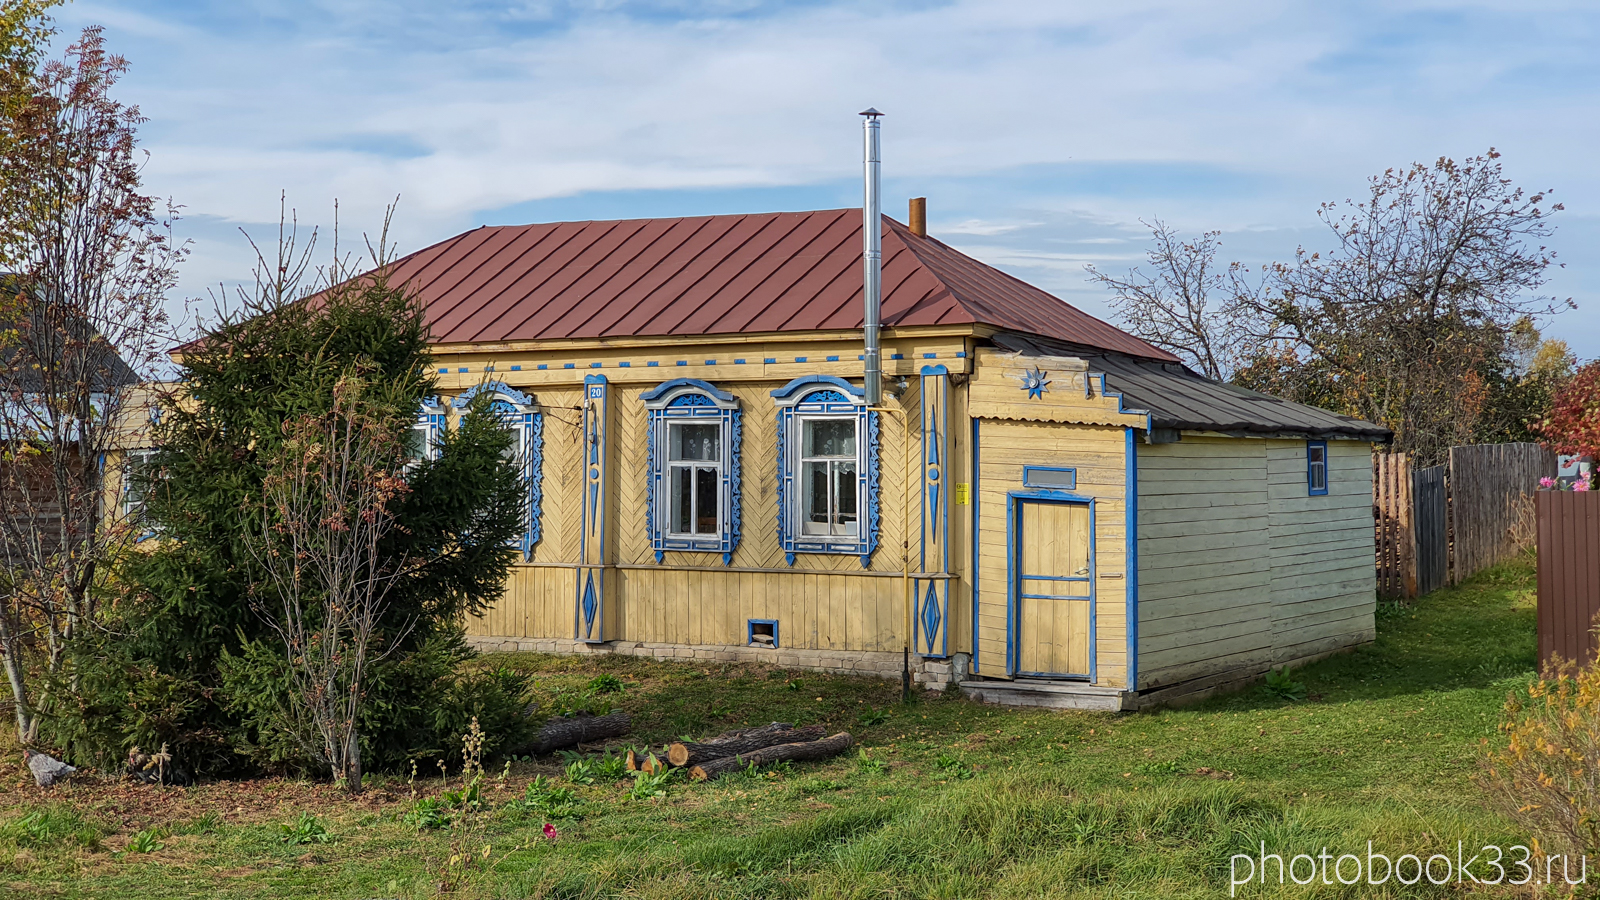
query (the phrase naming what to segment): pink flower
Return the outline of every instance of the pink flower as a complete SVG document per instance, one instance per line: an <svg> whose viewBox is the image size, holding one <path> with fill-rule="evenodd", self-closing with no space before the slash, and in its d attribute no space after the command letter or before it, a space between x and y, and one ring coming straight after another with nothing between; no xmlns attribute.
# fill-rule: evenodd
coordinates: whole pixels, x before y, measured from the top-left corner
<svg viewBox="0 0 1600 900"><path fill-rule="evenodd" d="M543 825L542 834L543 832L544 837L553 841L558 838L558 832L554 825L549 823Z"/></svg>
<svg viewBox="0 0 1600 900"><path fill-rule="evenodd" d="M1546 476L1539 479L1539 487L1543 489L1549 489L1555 486L1556 482L1554 478Z"/></svg>
<svg viewBox="0 0 1600 900"><path fill-rule="evenodd" d="M1592 488L1588 479L1580 479L1574 483L1572 489L1575 491L1588 491Z"/></svg>

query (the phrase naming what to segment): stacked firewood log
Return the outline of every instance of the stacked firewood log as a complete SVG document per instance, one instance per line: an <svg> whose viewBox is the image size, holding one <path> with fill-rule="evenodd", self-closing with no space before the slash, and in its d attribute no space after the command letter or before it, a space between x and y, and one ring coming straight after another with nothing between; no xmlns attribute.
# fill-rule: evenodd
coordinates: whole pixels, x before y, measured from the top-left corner
<svg viewBox="0 0 1600 900"><path fill-rule="evenodd" d="M788 723L773 723L764 726L732 731L698 742L673 742L661 747L659 754L649 747L642 755L637 751L628 751L628 767L632 770L657 771L663 767L687 768L690 778L700 781L711 780L752 765L760 767L787 760L802 761L825 759L842 753L852 745L852 737L846 732L827 737L823 725L797 727Z"/></svg>

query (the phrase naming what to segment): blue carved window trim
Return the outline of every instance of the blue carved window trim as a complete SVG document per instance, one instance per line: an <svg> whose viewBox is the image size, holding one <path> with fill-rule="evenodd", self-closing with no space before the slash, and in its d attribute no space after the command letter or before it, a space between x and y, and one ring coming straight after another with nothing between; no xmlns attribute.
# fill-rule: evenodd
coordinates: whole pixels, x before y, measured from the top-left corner
<svg viewBox="0 0 1600 900"><path fill-rule="evenodd" d="M797 378L772 393L777 406L778 470L778 536L788 564L793 566L797 553L858 554L863 568L867 568L878 541L880 526L879 426L878 413L867 408L863 390L836 376L814 375ZM854 536L803 535L801 525L801 499L798 483L802 423L809 418L836 418L852 417L856 424L858 529Z"/></svg>
<svg viewBox="0 0 1600 900"><path fill-rule="evenodd" d="M542 491L543 415L537 410L534 398L501 382L485 382L475 386L452 400L452 406L458 410L463 409L479 394L488 393L493 397L491 407L499 416L504 427L514 434L520 463L527 488L526 503L524 507L524 530L510 542L522 551L524 560L531 559L534 548L541 540Z"/></svg>
<svg viewBox="0 0 1600 900"><path fill-rule="evenodd" d="M663 562L665 551L720 552L725 565L729 565L740 540L741 524L741 476L742 414L737 398L704 381L686 378L668 380L641 395L649 416L647 435L650 466L647 479L647 510L650 538L657 562ZM687 421L720 425L719 440L719 533L711 535L685 535L671 532L668 527L670 505L666 502L669 471L668 450L668 429L672 423Z"/></svg>

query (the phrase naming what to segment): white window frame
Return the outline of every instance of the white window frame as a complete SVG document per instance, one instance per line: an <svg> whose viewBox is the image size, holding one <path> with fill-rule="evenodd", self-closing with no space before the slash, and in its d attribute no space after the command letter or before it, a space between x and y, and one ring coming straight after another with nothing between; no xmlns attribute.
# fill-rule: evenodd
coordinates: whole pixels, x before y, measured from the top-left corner
<svg viewBox="0 0 1600 900"><path fill-rule="evenodd" d="M663 464L665 469L663 480L668 492L666 500L662 505L662 529L668 536L681 539L693 540L721 534L723 529L724 485L724 426L722 422L687 419L667 419L664 423L667 450ZM713 427L717 433L713 444L718 452L714 461L700 460L674 460L671 456L673 445L672 430L690 427ZM696 526L699 520L698 473L701 469L714 472L716 492L714 504L714 527L709 531L700 531ZM677 499L674 478L676 471L681 469L689 471L690 531L684 532L675 529L674 503Z"/></svg>
<svg viewBox="0 0 1600 900"><path fill-rule="evenodd" d="M794 416L795 443L794 447L798 473L796 507L799 533L804 537L839 538L855 541L859 539L864 498L863 459L862 446L864 437L859 417L852 415L802 415ZM847 422L852 426L855 452L852 456L805 456L805 431L810 423L831 421ZM845 531L835 531L837 485L833 474L835 465L847 461L855 467L855 509L854 518ZM808 463L826 463L828 475L826 480L829 502L828 522L825 530L818 530L817 524L810 520L810 481L806 477Z"/></svg>

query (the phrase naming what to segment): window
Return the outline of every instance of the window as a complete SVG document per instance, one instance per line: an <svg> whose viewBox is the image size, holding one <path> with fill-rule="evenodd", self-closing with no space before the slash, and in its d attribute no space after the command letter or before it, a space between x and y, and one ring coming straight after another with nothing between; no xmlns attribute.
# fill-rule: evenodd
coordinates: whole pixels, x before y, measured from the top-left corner
<svg viewBox="0 0 1600 900"><path fill-rule="evenodd" d="M801 443L801 487L803 510L801 529L805 535L854 536L858 533L857 421L854 417L847 419L800 417Z"/></svg>
<svg viewBox="0 0 1600 900"><path fill-rule="evenodd" d="M647 504L652 544L658 563L668 551L720 552L728 565L739 540L740 501L739 497L741 426L740 410L736 397L701 380L672 379L641 395L650 417L648 437L650 463Z"/></svg>
<svg viewBox="0 0 1600 900"><path fill-rule="evenodd" d="M675 536L712 535L720 533L721 424L700 424L668 421L667 425L670 509L667 523L668 531Z"/></svg>
<svg viewBox="0 0 1600 900"><path fill-rule="evenodd" d="M878 517L877 414L866 408L862 390L834 376L806 376L773 392L778 408L779 476L779 534L788 563L792 565L797 553L846 553L859 555L865 568L876 545Z"/></svg>
<svg viewBox="0 0 1600 900"><path fill-rule="evenodd" d="M1308 494L1314 496L1327 495L1329 491L1328 484L1327 445L1325 441L1312 441L1307 443L1307 476Z"/></svg>
<svg viewBox="0 0 1600 900"><path fill-rule="evenodd" d="M445 410L436 396L424 399L417 416L407 434L407 456L409 461L406 468L411 470L421 461L437 458L439 450L438 445L443 436L446 419Z"/></svg>
<svg viewBox="0 0 1600 900"><path fill-rule="evenodd" d="M154 450L144 449L127 451L124 456L122 467L122 515L126 521L132 521L142 516L147 498L147 485L144 480L146 467L154 456Z"/></svg>
<svg viewBox="0 0 1600 900"><path fill-rule="evenodd" d="M525 480L524 528L510 543L523 551L525 561L530 558L541 537L543 415L537 411L533 398L500 382L487 382L475 386L454 399L451 404L458 410L463 409L481 392L492 395L491 409L499 416L503 427L512 433L513 442L505 452L506 458L517 461ZM434 425L437 430L422 434L415 425L412 433L422 441L429 458L437 457L439 439L445 426L442 408Z"/></svg>

